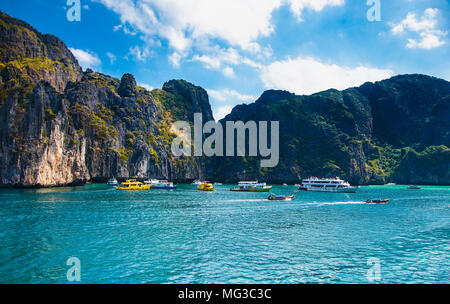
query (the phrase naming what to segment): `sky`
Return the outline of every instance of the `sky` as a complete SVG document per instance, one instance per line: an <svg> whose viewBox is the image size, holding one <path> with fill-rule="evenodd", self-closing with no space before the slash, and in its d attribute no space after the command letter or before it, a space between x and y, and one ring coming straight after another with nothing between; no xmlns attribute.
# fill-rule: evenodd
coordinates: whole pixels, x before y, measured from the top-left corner
<svg viewBox="0 0 450 304"><path fill-rule="evenodd" d="M310 94L331 88L342 89L360 85L367 81L377 81L399 74L420 73L450 80L450 42L450 0L153 0L0 0L0 10L14 17L24 20L41 32L54 34L64 41L77 58L81 66L119 78L125 73L133 73L138 84L149 89L161 88L164 82L173 79L183 79L207 89L215 119L222 119L235 105L254 102L266 89L282 89L298 94ZM80 2L80 21L66 16L73 14L76 1Z"/></svg>

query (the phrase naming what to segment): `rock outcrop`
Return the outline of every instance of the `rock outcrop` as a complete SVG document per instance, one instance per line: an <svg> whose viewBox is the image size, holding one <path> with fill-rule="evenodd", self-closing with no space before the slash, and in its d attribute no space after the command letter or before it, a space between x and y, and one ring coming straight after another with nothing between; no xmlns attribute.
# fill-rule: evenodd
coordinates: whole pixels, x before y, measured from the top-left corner
<svg viewBox="0 0 450 304"><path fill-rule="evenodd" d="M425 184L450 184L449 172L450 156L448 147L450 147L450 82L425 75L400 75L387 80L374 83L367 83L357 88L351 88L343 91L329 90L308 96L298 96L285 91L270 90L265 92L254 104L236 106L232 112L221 121L280 121L280 163L274 168L259 168L259 157L248 157L220 158L217 164L216 175L218 179L233 182L244 179L256 179L274 183L297 183L300 179L311 176L331 177L340 176L355 184L380 184L388 182Z"/></svg>
<svg viewBox="0 0 450 304"><path fill-rule="evenodd" d="M0 186L52 186L85 183L89 181L102 181L114 176L121 178L132 177L144 178L149 177L173 179L181 181L198 178L205 169L202 161L193 157L175 159L170 152L171 142L175 136L170 130L173 119L193 117L192 109L203 111L205 117L212 118L208 97L204 90L185 81L177 80L169 82L166 89L149 91L137 85L132 74L124 74L121 80L89 70L83 72L69 49L57 37L41 34L25 23L0 13L0 76L0 124Z"/></svg>

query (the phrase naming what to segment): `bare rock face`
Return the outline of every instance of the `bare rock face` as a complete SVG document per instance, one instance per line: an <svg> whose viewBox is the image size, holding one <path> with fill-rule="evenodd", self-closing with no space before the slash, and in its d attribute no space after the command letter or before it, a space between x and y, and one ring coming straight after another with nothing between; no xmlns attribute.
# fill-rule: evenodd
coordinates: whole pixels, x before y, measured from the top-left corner
<svg viewBox="0 0 450 304"><path fill-rule="evenodd" d="M132 97L136 96L136 84L137 86L134 76L131 74L124 74L121 79L120 84L118 90L118 94L122 97Z"/></svg>
<svg viewBox="0 0 450 304"><path fill-rule="evenodd" d="M193 113L203 113L203 121L207 121L214 120L210 104L208 95L205 89L198 86L195 86L184 80L172 80L165 83L164 84L162 89L165 91L181 97L182 99L188 101L183 106L190 110L188 114L192 114L186 119L189 121L193 121Z"/></svg>
<svg viewBox="0 0 450 304"><path fill-rule="evenodd" d="M88 181L103 181L112 176L121 178L136 177L145 178L150 177L182 180L192 180L199 177L202 166L196 158L174 158L170 151L171 140L176 136L170 132L172 120L179 115L185 117L191 116L189 104L205 102L205 97L199 102L195 94L187 97L161 90L149 91L136 85L133 75L125 73L121 80L89 70L83 73L76 60L63 42L54 36L41 34L25 23L0 13L0 76L0 118L2 122L0 130L0 186L55 186L73 184L83 184ZM189 91L199 90L193 85L184 81L184 87ZM178 106L174 107L170 100L177 100ZM205 116L212 116L210 108Z"/></svg>

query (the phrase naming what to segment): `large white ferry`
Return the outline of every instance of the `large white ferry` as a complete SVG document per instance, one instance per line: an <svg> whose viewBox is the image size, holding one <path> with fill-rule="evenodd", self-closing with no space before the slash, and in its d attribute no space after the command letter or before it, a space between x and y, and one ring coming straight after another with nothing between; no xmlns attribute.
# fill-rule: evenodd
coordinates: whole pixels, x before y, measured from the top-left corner
<svg viewBox="0 0 450 304"><path fill-rule="evenodd" d="M311 191L324 192L328 192L351 193L355 193L358 189L357 187L353 187L347 182L343 180L338 177L334 178L323 178L323 179L315 177L311 177L303 180L301 186L300 184L299 190Z"/></svg>
<svg viewBox="0 0 450 304"><path fill-rule="evenodd" d="M238 187L229 189L232 191L249 192L268 192L271 188L272 190L272 186L267 186L266 183L258 183L258 181L242 181L238 183Z"/></svg>

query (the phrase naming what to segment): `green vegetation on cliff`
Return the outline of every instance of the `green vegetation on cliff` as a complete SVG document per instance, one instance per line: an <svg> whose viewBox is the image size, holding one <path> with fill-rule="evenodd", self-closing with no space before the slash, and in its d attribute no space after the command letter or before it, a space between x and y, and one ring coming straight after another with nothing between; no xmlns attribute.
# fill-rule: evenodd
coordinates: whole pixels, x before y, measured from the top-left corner
<svg viewBox="0 0 450 304"><path fill-rule="evenodd" d="M226 180L234 181L240 179L257 179L280 183L285 182L293 183L307 176L322 176L327 177L340 176L355 184L398 182L407 182L441 184L450 184L450 159L446 149L450 146L450 114L448 103L450 92L450 82L423 75L401 75L377 83L367 83L358 88L353 88L342 91L330 90L307 96L297 96L288 92L272 90L267 91L253 104L237 106L222 122L229 120L256 121L280 121L280 161L277 167L265 170L258 168L259 158L220 158L217 170L219 176Z"/></svg>

